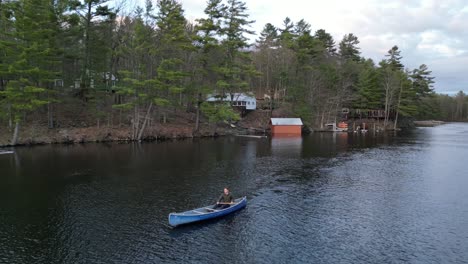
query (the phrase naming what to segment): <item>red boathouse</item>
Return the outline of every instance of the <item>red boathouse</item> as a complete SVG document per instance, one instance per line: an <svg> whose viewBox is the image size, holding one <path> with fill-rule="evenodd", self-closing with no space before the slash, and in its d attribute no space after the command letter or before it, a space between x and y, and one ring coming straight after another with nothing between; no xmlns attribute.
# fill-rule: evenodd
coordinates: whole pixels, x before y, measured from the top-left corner
<svg viewBox="0 0 468 264"><path fill-rule="evenodd" d="M270 120L271 132L273 136L278 135L297 136L301 136L302 126L303 124L300 118L271 118Z"/></svg>

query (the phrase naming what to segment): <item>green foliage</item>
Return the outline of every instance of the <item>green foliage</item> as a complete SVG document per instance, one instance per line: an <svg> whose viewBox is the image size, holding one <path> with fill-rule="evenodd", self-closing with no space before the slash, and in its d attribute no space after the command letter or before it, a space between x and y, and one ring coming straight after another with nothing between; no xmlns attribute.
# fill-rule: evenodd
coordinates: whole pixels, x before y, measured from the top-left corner
<svg viewBox="0 0 468 264"><path fill-rule="evenodd" d="M323 46L327 51L330 56L335 55L336 53L335 41L334 41L332 36L323 29L320 29L316 31L314 37L321 42Z"/></svg>
<svg viewBox="0 0 468 264"><path fill-rule="evenodd" d="M247 67L251 63L250 56L246 56L246 52L244 49L250 46L247 41L248 40L245 34L251 34L255 33L247 28L255 21L248 20L247 8L244 2L237 0L228 0L226 8L223 13L220 35L222 37L221 48L224 52L226 54L221 65L215 67L215 71L220 74L220 78L224 81L220 92L221 94L245 91L246 85L246 79L250 77L254 72L251 67Z"/></svg>
<svg viewBox="0 0 468 264"><path fill-rule="evenodd" d="M379 74L372 61L370 60L365 63L364 69L359 73L357 88L357 93L355 99L353 103L353 107L357 109L382 109L382 105L383 91L381 87L380 81Z"/></svg>
<svg viewBox="0 0 468 264"><path fill-rule="evenodd" d="M258 47L261 48L267 48L269 49L275 47L277 43L279 35L278 34L278 30L276 27L269 23L267 23L264 27L262 31L261 33L260 31L260 37L258 41Z"/></svg>
<svg viewBox="0 0 468 264"><path fill-rule="evenodd" d="M227 103L213 103L205 102L201 104L201 111L202 111L204 115L208 117L210 123L217 123L223 121L236 121L240 120L240 118L239 114L235 112L231 106Z"/></svg>
<svg viewBox="0 0 468 264"><path fill-rule="evenodd" d="M0 91L0 103L4 108L0 110L3 110L4 115L8 113L12 115L15 122L19 122L25 113L29 113L44 105L48 103L48 100L41 99L41 95L43 95L46 90L43 88L38 87L29 85L29 83L25 78L20 80L13 80L9 82L4 91Z"/></svg>
<svg viewBox="0 0 468 264"><path fill-rule="evenodd" d="M281 25L266 24L255 44L255 48L251 48L248 35L253 33L246 3L240 0L208 0L205 10L205 17L192 24L185 19L182 5L177 0L161 0L154 4L148 0L131 15L119 14L119 6L110 8L105 0L74 1L19 0L0 2L0 108L4 117L24 117L31 112L57 103L59 97L70 98L79 95L84 110L98 118L108 116L111 120L114 108L126 112L122 122L132 123L135 138L144 130L145 124L156 111L165 115L183 107L188 111L202 111L213 123L229 120L237 120L240 116L227 104L202 104L208 94L223 95L240 92L253 92L258 97L270 97L272 104L290 105L295 114L303 118L304 122L315 125L335 119L342 107L365 109L384 109L389 113L398 113L406 116L429 117L461 120L467 115L466 96L447 97L435 95L433 89L434 80L428 67L424 64L410 72L405 71L398 46L392 46L379 65L361 57L358 37L351 33L345 35L337 46L331 34L322 29L315 30L304 18L296 22L286 17ZM64 87L53 85L63 80ZM147 117L140 117L145 112Z"/></svg>
<svg viewBox="0 0 468 264"><path fill-rule="evenodd" d="M356 61L360 61L360 52L359 50L360 48L356 46L360 43L357 36L356 36L352 33L348 34L346 34L343 38L343 39L339 44L339 53L342 58Z"/></svg>
<svg viewBox="0 0 468 264"><path fill-rule="evenodd" d="M402 63L401 62L402 56L400 55L400 51L397 46L393 46L388 52L385 56L388 58L386 61L389 66L390 67L394 70L402 70L404 67Z"/></svg>
<svg viewBox="0 0 468 264"><path fill-rule="evenodd" d="M400 98L400 103L397 110L402 115L408 117L415 116L418 112L418 106L416 103L416 93L412 82L409 78L408 72L399 72L400 74L401 86L400 93L401 93Z"/></svg>
<svg viewBox="0 0 468 264"><path fill-rule="evenodd" d="M53 81L58 75L58 69L60 49L57 45L56 40L58 33L58 20L50 1L40 0L22 0L8 3L0 3L0 28L0 45L3 49L0 53L0 109L4 116L9 116L17 123L28 114L56 99L52 98L50 100L45 98L46 93L52 86ZM51 96L55 93L47 93Z"/></svg>
<svg viewBox="0 0 468 264"><path fill-rule="evenodd" d="M160 98L154 98L153 101L155 105L160 106L166 106L170 104L170 101L166 99Z"/></svg>

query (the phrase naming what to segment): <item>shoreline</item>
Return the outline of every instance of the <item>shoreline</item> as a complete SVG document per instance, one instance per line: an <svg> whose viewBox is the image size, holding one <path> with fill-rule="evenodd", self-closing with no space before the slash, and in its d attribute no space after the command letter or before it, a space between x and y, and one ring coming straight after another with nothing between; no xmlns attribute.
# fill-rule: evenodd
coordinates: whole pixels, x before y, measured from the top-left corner
<svg viewBox="0 0 468 264"><path fill-rule="evenodd" d="M95 143L117 142L125 143L138 142L139 140L132 139L131 134L131 129L127 127L98 127L96 126L86 127L56 128L52 129L38 126L25 126L20 133L17 145L10 144L11 135L11 131L4 131L0 132L0 148L11 147L56 144L72 144ZM167 124L163 126L157 126L148 128L140 141L143 142L149 142L173 140L180 140L194 138L212 138L229 135L258 137L260 134L250 133L245 134L245 129L239 130L239 129L226 126L220 126L215 129L206 124L200 127L199 131L195 132L192 126L177 124ZM416 127L433 127L447 123L443 121L431 120L425 120L421 121L412 121ZM314 132L330 132L311 129ZM348 131L343 133L350 133L353 131ZM266 134L261 135L263 138ZM248 131L252 130L249 127Z"/></svg>
<svg viewBox="0 0 468 264"><path fill-rule="evenodd" d="M54 129L42 128L24 128L24 131L20 133L18 141L15 146L10 143L11 134L3 132L0 135L0 148L11 147L59 144L72 144L95 143L115 142L128 143L139 141L131 138L131 132L129 128L94 127L80 128ZM145 142L188 139L193 138L205 138L223 136L231 134L226 128L217 128L215 132L207 128L202 128L197 132L193 131L192 127L181 126L175 127L169 127L154 128L148 129L140 141Z"/></svg>
<svg viewBox="0 0 468 264"><path fill-rule="evenodd" d="M413 121L414 125L417 127L433 127L441 125L446 124L446 122L437 120L421 120L419 121Z"/></svg>

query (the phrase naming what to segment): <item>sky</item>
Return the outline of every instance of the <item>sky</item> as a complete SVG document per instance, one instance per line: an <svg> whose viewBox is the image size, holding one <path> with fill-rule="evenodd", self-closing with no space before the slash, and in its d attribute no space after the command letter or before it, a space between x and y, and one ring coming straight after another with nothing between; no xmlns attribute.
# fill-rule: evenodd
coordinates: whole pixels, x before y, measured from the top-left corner
<svg viewBox="0 0 468 264"><path fill-rule="evenodd" d="M370 58L377 62L383 59L388 50L395 45L399 47L404 65L411 70L425 64L429 67L436 82L434 86L436 92L446 94L454 94L461 90L468 94L468 0L324 0L289 0L285 1L263 0L244 0L248 9L249 18L256 21L251 27L257 34L249 38L255 40L266 23L270 23L280 28L285 17L290 17L293 22L303 19L311 25L312 32L322 28L333 36L336 43L340 42L345 34L352 33L357 36L360 42L359 46L363 57ZM184 8L186 17L190 22L205 16L203 12L206 6L206 0L178 0Z"/></svg>

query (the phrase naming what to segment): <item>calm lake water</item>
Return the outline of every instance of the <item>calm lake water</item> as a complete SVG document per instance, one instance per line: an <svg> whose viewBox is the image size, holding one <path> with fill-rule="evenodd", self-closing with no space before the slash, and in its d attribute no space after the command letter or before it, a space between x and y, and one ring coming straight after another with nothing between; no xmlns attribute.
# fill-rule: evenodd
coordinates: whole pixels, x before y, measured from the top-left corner
<svg viewBox="0 0 468 264"><path fill-rule="evenodd" d="M0 263L468 263L468 124L450 124L433 128L420 128L407 133L382 135L336 134L317 133L300 139L275 139L225 138L139 144L108 144L60 145L17 148L15 154L0 155ZM170 212L181 211L213 203L225 186L230 186L234 196L248 196L247 208L221 219L177 228L168 227L167 217Z"/></svg>

